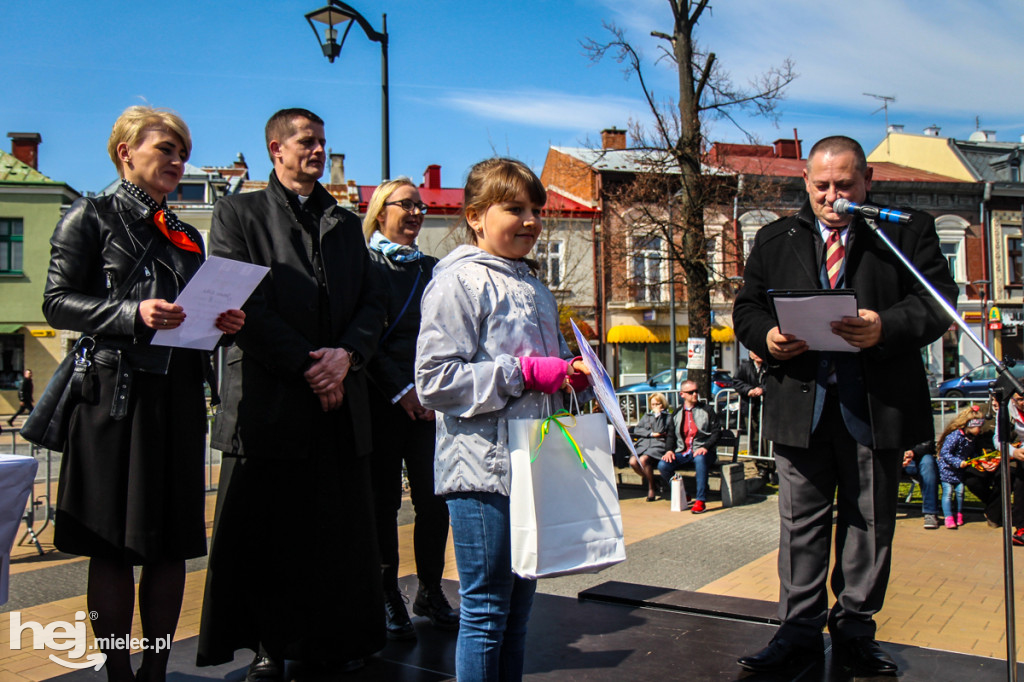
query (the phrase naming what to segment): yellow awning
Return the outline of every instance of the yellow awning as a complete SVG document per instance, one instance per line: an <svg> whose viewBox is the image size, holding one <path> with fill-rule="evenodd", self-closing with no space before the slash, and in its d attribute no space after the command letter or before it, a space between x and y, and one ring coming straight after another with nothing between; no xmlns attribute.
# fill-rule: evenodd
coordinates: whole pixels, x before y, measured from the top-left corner
<svg viewBox="0 0 1024 682"><path fill-rule="evenodd" d="M658 342L665 343L670 343L670 336L669 327L663 326L655 329L654 332ZM676 331L676 342L679 343L686 341L688 337L688 326L684 325L677 325L675 329Z"/></svg>
<svg viewBox="0 0 1024 682"><path fill-rule="evenodd" d="M722 343L730 343L734 341L736 337L733 329L726 326L714 326L711 331L711 337L713 342Z"/></svg>
<svg viewBox="0 0 1024 682"><path fill-rule="evenodd" d="M659 342L658 338L647 328L639 325L617 325L612 327L608 330L606 339L608 343L655 343Z"/></svg>

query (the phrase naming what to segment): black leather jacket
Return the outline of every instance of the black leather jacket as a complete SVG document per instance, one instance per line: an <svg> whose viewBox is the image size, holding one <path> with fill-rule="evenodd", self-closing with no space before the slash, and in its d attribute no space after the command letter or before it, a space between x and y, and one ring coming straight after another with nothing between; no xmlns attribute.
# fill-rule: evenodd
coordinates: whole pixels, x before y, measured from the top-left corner
<svg viewBox="0 0 1024 682"><path fill-rule="evenodd" d="M203 262L203 255L187 252L172 245L154 226L146 206L119 188L113 195L81 198L75 201L57 226L51 239L51 256L44 296L43 311L47 321L55 328L77 331L97 337L97 348L121 349L133 369L166 374L172 348L148 345L154 331L145 326L137 312L142 300L157 298L173 301ZM192 240L201 245L202 239L198 232L188 226Z"/></svg>

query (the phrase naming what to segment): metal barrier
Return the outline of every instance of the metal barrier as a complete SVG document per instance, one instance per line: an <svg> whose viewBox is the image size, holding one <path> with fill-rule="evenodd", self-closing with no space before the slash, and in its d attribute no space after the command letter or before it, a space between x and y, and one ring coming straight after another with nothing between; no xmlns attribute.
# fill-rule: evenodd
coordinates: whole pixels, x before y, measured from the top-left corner
<svg viewBox="0 0 1024 682"><path fill-rule="evenodd" d="M746 413L742 413L742 399L734 389L723 389L714 396L712 406L720 416L722 428L734 431L737 435L738 457L768 462L774 461L773 444L763 438L763 401L748 401ZM940 434L949 420L965 407L977 405L986 410L990 402L987 397L969 398L932 398L933 417L936 435ZM655 391L642 393L618 394L617 398L627 424L635 425L647 410L649 398Z"/></svg>
<svg viewBox="0 0 1024 682"><path fill-rule="evenodd" d="M55 474L59 471L61 454L38 446L18 438L19 428L7 428L0 435L0 450L12 454L21 454L34 457L40 465L34 483L44 485L42 495L31 495L23 520L26 525L25 531L18 543L19 547L27 542L33 543L40 555L44 553L39 538L50 523L55 521L55 507L51 495L55 481ZM208 429L205 446L206 492L211 492L217 490L217 480L214 475L214 469L221 464L222 456L220 452L211 448ZM6 446L8 435L10 439L10 447L8 452ZM41 517L43 524L37 528L36 523ZM212 413L208 419L208 427L212 424Z"/></svg>

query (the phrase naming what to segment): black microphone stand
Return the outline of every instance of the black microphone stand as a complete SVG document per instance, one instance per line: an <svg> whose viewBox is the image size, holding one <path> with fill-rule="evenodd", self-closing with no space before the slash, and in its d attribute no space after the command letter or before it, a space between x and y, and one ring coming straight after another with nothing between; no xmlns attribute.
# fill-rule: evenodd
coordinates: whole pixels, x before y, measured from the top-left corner
<svg viewBox="0 0 1024 682"><path fill-rule="evenodd" d="M1015 631L1015 611L1011 521L1009 451L1010 426L1009 403L1014 393L1024 394L1024 387L1011 373L1007 365L999 360L969 328L956 311L879 228L877 221L865 219L866 223L943 309L960 329L997 369L998 377L991 385L993 395L997 401L998 407L996 436L1000 444L1000 459L1004 576L1004 608L1006 627L1007 665L1007 679L1011 682L1017 682Z"/></svg>

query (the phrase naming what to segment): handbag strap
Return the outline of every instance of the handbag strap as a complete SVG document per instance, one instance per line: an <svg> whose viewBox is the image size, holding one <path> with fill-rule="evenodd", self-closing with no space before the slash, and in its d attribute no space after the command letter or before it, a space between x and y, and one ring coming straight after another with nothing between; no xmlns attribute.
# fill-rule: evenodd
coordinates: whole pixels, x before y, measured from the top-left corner
<svg viewBox="0 0 1024 682"><path fill-rule="evenodd" d="M381 337L378 343L383 344L384 340L388 337L404 314L408 308L417 290L418 283L422 274L422 268L417 270L417 274L410 292L409 295L400 311L393 321L389 324L388 328Z"/></svg>

